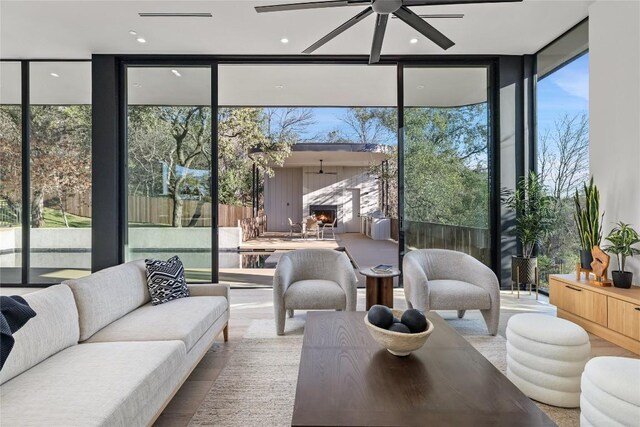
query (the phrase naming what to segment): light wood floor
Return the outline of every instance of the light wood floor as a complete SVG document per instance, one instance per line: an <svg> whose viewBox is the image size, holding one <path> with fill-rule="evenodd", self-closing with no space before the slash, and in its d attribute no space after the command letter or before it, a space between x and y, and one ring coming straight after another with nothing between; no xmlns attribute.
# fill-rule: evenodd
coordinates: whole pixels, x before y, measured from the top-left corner
<svg viewBox="0 0 640 427"><path fill-rule="evenodd" d="M251 322L256 319L264 319L273 318L272 289L232 289L231 294L231 317L229 331L229 342L223 344L221 336L214 346L215 352L209 352L196 368L156 422L155 426L186 426L231 356ZM518 313L537 312L555 315L555 307L548 304L548 299L542 295L539 302L525 292L518 300L507 291L501 294L500 334L504 335L507 322L510 316ZM590 334L593 356L612 356L639 357L634 354L602 339ZM394 289L394 303L397 308L406 308L402 289ZM358 310L364 310L364 289L358 289ZM441 311L440 313L444 319L453 319L457 314L453 311ZM465 318L480 318L479 312L468 311ZM297 317L305 314L302 312L296 312Z"/></svg>

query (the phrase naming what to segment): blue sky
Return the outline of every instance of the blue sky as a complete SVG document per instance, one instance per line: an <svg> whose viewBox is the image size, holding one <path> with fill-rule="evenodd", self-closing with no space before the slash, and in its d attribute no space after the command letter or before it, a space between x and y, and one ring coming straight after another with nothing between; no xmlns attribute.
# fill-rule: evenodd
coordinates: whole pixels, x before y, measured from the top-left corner
<svg viewBox="0 0 640 427"><path fill-rule="evenodd" d="M542 134L548 129L553 128L555 120L565 114L574 115L588 112L589 104L589 54L587 53L564 67L547 76L538 82L537 109L538 133Z"/></svg>
<svg viewBox="0 0 640 427"><path fill-rule="evenodd" d="M588 53L540 80L537 86L538 93L537 97L538 131L542 135L547 129L553 128L554 122L564 114L574 115L588 112L589 88L589 57ZM347 108L328 108L312 108L314 122L303 135L303 139L312 140L318 136L326 135L327 133L339 128L347 137L352 136L352 131L340 119L347 112Z"/></svg>

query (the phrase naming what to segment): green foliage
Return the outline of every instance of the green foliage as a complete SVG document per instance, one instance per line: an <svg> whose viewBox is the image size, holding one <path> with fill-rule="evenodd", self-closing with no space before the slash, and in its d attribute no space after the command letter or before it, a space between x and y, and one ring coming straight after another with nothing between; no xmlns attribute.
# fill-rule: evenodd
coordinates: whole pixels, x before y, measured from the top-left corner
<svg viewBox="0 0 640 427"><path fill-rule="evenodd" d="M584 206L582 206L580 194L576 189L574 199L575 208L574 219L577 228L582 250L589 251L595 246L599 246L602 238L602 220L604 216L604 212L600 216L599 204L600 200L599 191L592 177L588 184L583 184L584 200Z"/></svg>
<svg viewBox="0 0 640 427"><path fill-rule="evenodd" d="M542 242L553 222L553 214L551 209L552 203L552 199L548 194L544 184L539 176L531 170L528 175L523 177L518 181L515 191L503 190L503 196L502 200L506 207L514 210L516 215L516 224L515 231L519 240L522 245L523 257L530 258L536 245Z"/></svg>
<svg viewBox="0 0 640 427"><path fill-rule="evenodd" d="M405 125L404 180L405 198L404 211L406 220L410 221L483 228L488 228L488 199L489 185L487 161L487 104L480 104L454 108L405 108ZM389 180L393 209L397 190L397 151L395 145L389 153L389 176L383 176L378 166L374 171L377 175ZM384 124L391 133L397 127L397 112L392 109L378 111L377 120Z"/></svg>
<svg viewBox="0 0 640 427"><path fill-rule="evenodd" d="M629 257L640 254L640 249L632 247L640 242L640 237L637 231L632 228L630 224L619 222L606 238L611 244L605 247L604 250L615 255L616 255L620 271L625 271L626 258Z"/></svg>

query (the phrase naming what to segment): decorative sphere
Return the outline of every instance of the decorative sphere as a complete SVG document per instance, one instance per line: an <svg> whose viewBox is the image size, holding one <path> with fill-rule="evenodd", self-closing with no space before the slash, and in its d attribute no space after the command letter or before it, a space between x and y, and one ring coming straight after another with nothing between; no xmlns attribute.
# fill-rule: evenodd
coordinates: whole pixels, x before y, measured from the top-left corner
<svg viewBox="0 0 640 427"><path fill-rule="evenodd" d="M412 332L411 331L407 326L402 323L394 323L389 327L389 331L409 334Z"/></svg>
<svg viewBox="0 0 640 427"><path fill-rule="evenodd" d="M393 323L394 317L392 311L388 307L381 305L375 305L370 308L368 315L368 319L370 323L376 326L384 329L388 329Z"/></svg>
<svg viewBox="0 0 640 427"><path fill-rule="evenodd" d="M393 319L393 323L401 323L401 320L398 318L394 316Z"/></svg>
<svg viewBox="0 0 640 427"><path fill-rule="evenodd" d="M406 325L411 332L412 333L417 333L425 331L427 327L427 320L424 314L420 311L416 309L407 309L403 314L401 318L402 324Z"/></svg>

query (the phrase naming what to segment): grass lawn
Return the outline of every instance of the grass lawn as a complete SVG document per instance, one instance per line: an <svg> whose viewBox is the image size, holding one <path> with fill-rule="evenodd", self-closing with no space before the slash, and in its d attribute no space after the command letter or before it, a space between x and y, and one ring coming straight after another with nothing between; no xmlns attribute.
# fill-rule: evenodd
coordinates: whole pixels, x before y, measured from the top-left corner
<svg viewBox="0 0 640 427"><path fill-rule="evenodd" d="M64 220L62 214L60 210L44 207L44 217L45 223L44 228L64 228L65 226ZM91 218L83 217L67 213L66 217L69 224L69 228L91 228Z"/></svg>
<svg viewBox="0 0 640 427"><path fill-rule="evenodd" d="M45 223L44 228L65 228L64 220L59 209L49 208L44 207L44 217ZM69 224L69 228L91 228L91 218L79 216L67 213L67 220ZM153 227L157 228L162 227L172 227L167 224L134 223L129 223L129 226L136 227Z"/></svg>

